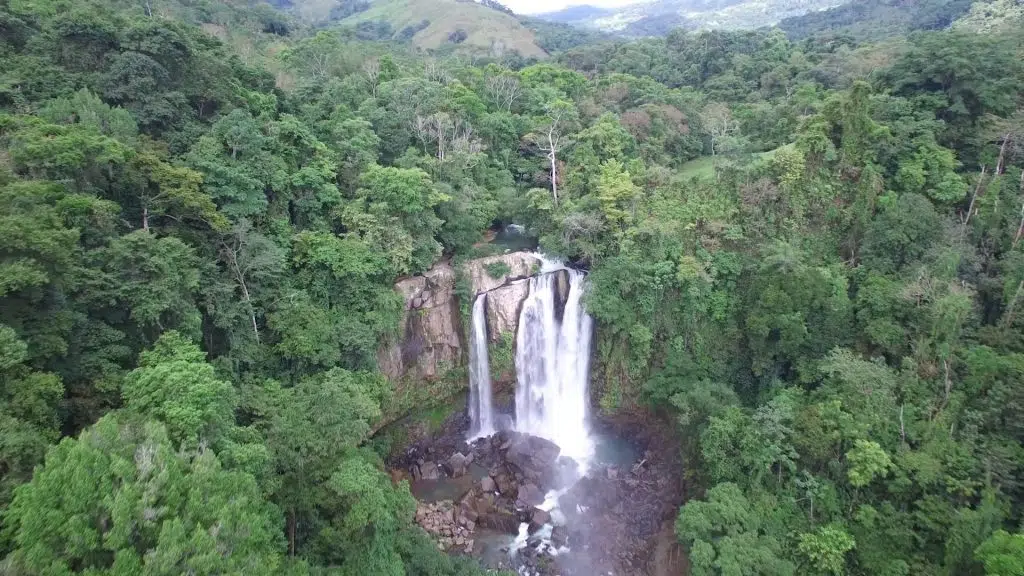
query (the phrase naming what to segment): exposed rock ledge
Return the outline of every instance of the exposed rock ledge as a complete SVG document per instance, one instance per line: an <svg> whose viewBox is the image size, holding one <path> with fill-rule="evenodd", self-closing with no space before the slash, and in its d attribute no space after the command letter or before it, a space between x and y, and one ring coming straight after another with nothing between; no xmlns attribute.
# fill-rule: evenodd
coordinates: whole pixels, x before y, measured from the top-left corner
<svg viewBox="0 0 1024 576"><path fill-rule="evenodd" d="M510 280L529 277L539 272L542 264L541 259L533 253L525 252L513 252L511 253L472 260L465 263L465 269L469 276L474 294L492 291L509 283ZM508 267L509 272L496 278L491 276L487 271L488 265L503 263Z"/></svg>
<svg viewBox="0 0 1024 576"><path fill-rule="evenodd" d="M381 347L378 351L378 364L383 373L393 381L408 378L430 380L443 375L444 370L459 365L463 362L467 331L461 322L458 299L455 294L456 272L448 262L441 262L422 275L404 279L395 284L395 289L404 296L405 307L399 328L400 340ZM494 342L499 342L504 334L515 333L522 303L528 295L529 287L526 278L538 272L541 266L541 259L529 252L515 252L468 261L463 269L469 278L473 294L487 293L486 307L489 337ZM488 265L503 263L508 269L507 273L495 278L488 273Z"/></svg>
<svg viewBox="0 0 1024 576"><path fill-rule="evenodd" d="M449 263L439 263L424 274L399 281L394 288L404 296L405 308L399 326L400 340L381 347L378 351L378 364L382 372L395 382L406 375L429 379L437 377L444 368L457 365L462 359L463 342L458 303L454 294L455 282L455 272Z"/></svg>

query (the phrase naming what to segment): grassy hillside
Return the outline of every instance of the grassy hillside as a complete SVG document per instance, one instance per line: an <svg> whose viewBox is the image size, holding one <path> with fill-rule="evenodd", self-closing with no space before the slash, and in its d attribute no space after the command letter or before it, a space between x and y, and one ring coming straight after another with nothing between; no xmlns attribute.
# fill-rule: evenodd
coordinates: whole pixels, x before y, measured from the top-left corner
<svg viewBox="0 0 1024 576"><path fill-rule="evenodd" d="M396 35L400 35L403 30L416 31L410 40L417 46L427 49L437 49L449 44L459 44L499 55L514 50L526 57L547 57L546 53L537 43L534 33L526 28L513 16L470 1L444 0L374 0L367 9L340 20L344 24L356 24L363 22L385 21L390 24Z"/></svg>

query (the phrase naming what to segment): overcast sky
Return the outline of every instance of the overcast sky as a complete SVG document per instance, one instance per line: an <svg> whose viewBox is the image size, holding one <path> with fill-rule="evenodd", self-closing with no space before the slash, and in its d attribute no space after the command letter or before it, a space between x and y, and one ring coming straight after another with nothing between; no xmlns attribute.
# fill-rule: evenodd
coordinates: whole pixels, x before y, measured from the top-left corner
<svg viewBox="0 0 1024 576"><path fill-rule="evenodd" d="M532 14L556 11L569 6L576 5L586 4L605 7L611 7L624 5L638 2L638 0L501 0L501 2L517 13L524 14Z"/></svg>

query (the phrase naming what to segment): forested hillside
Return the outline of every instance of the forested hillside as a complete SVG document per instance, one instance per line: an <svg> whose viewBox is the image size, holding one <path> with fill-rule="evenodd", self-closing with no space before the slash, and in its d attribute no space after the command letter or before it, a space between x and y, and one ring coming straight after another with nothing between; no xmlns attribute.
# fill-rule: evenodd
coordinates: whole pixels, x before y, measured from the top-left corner
<svg viewBox="0 0 1024 576"><path fill-rule="evenodd" d="M829 32L850 34L860 39L878 40L905 34L918 30L936 30L948 28L953 22L971 8L974 0L916 0L909 2L902 0L864 0L859 2L851 2L828 10L809 13L782 21L779 26L795 39L802 39L812 35ZM976 2L982 6L990 2Z"/></svg>
<svg viewBox="0 0 1024 576"><path fill-rule="evenodd" d="M370 433L409 410L377 368L376 351L396 335L403 304L392 284L442 261L486 254L485 230L516 222L538 237L543 251L590 272L585 306L596 322L592 385L596 411L666 420L678 430L689 495L674 525L694 575L1021 575L1024 567L1024 45L1013 6L999 0L974 9L955 26L869 44L851 35L814 35L795 43L780 30L673 32L665 39L580 45L538 64L513 51L474 56L422 51L397 38L365 40L350 26L309 26L269 7L213 0L0 0L0 558L0 573L18 575L238 574L447 575L482 573L474 558L445 556L412 520L416 505L405 482L392 483L381 460L392 447Z"/></svg>

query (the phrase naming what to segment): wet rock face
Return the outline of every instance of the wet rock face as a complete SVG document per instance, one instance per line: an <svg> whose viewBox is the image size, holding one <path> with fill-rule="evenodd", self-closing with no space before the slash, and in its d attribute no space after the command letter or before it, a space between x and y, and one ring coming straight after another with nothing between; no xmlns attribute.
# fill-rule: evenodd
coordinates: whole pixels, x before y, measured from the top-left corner
<svg viewBox="0 0 1024 576"><path fill-rule="evenodd" d="M400 340L382 347L378 352L378 363L383 373L395 382L405 376L430 379L437 377L444 366L457 366L463 355L463 332L460 325L458 302L454 295L455 281L455 271L448 263L440 263L422 275L399 281L394 288L404 296L405 306L399 328Z"/></svg>
<svg viewBox="0 0 1024 576"><path fill-rule="evenodd" d="M519 280L493 290L487 293L486 308L489 341L497 343L501 341L504 335L509 334L514 336L517 329L519 317L523 303L529 294L529 280Z"/></svg>
<svg viewBox="0 0 1024 576"><path fill-rule="evenodd" d="M507 450L505 458L508 463L514 466L523 477L536 482L544 481L549 484L553 481L553 474L556 462L560 453L560 448L549 440L524 434L516 436Z"/></svg>
<svg viewBox="0 0 1024 576"><path fill-rule="evenodd" d="M405 308L403 312L396 341L386 344L378 350L377 359L382 372L394 382L408 377L413 380L430 380L440 377L446 369L462 365L466 356L468 327L462 326L459 301L455 294L456 273L450 263L440 262L422 275L404 279L396 283L395 288L403 297ZM529 292L528 277L540 270L541 260L529 252L514 252L465 262L463 273L469 278L473 295L487 293L487 307L488 335L492 342L499 342L505 334L515 334L522 304ZM497 278L489 276L488 265L503 264L509 272Z"/></svg>

